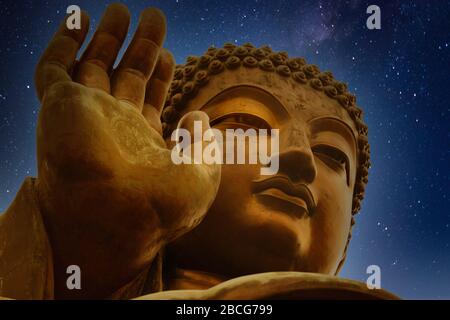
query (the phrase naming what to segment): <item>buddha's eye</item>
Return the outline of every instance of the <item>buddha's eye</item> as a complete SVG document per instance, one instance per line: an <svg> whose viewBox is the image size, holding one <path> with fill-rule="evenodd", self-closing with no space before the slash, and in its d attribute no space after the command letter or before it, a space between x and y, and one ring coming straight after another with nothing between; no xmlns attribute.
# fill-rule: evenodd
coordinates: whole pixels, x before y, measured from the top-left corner
<svg viewBox="0 0 450 320"><path fill-rule="evenodd" d="M346 172L347 184L349 181L349 160L346 154L342 151L337 148L327 145L322 144L318 145L312 147L312 152L316 155L330 167L335 170L342 170Z"/></svg>
<svg viewBox="0 0 450 320"><path fill-rule="evenodd" d="M266 121L259 117L254 115L246 114L230 114L219 118L212 121L211 125L219 128L220 129L234 129L241 128L245 130L250 128L257 129L267 129L269 135L271 127Z"/></svg>

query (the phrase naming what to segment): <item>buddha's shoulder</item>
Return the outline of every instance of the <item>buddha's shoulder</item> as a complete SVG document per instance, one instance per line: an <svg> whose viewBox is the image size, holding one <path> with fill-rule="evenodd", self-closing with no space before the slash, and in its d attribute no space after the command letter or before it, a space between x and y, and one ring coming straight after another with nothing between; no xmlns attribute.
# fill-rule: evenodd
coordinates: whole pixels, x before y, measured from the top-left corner
<svg viewBox="0 0 450 320"><path fill-rule="evenodd" d="M368 289L365 283L333 276L313 273L291 272L270 272L243 276L229 280L206 290L177 290L165 291L146 295L138 298L151 300L158 299L183 299L204 300L211 299L216 300L227 299L231 300L286 299L400 299L395 295L382 289Z"/></svg>

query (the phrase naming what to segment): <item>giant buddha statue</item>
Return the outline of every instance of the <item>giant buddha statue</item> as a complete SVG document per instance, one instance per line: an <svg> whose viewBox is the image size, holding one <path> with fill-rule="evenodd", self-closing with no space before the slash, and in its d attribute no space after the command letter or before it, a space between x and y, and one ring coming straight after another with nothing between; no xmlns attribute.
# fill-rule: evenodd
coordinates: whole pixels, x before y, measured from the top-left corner
<svg viewBox="0 0 450 320"><path fill-rule="evenodd" d="M88 16L83 12L81 30L68 30L64 22L49 44L36 68L36 87L41 106L37 131L38 177L26 179L10 207L0 218L0 296L16 299L267 299L275 298L388 299L396 297L383 290L369 290L364 283L336 277L345 260L355 215L360 209L370 165L367 128L362 119L362 112L345 84L301 58L294 58L265 46L225 44L223 48L210 47L202 56L189 56L185 64L176 66L170 53L162 48L165 35L165 18L158 9L148 9L143 12L133 39L117 67L113 66L127 32L130 18L126 6L115 4L108 7L90 43L79 61L74 60L89 30ZM279 129L278 172L272 175L260 175L262 163L242 164L175 164L171 159L172 134L177 127L191 130L194 121L223 132L230 128ZM67 267L77 265L81 271L81 289L67 288Z"/></svg>

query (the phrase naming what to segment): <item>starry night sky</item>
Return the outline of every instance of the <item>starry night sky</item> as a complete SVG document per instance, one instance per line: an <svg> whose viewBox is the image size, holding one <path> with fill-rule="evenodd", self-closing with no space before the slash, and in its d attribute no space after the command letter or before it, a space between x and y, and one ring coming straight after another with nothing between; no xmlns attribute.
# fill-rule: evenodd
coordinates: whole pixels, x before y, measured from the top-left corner
<svg viewBox="0 0 450 320"><path fill-rule="evenodd" d="M125 1L132 13L132 25L127 41L129 41L141 10L149 6L157 6L166 13L168 22L167 46L180 64L190 54L201 54L210 45L222 46L225 42L268 44L275 50L285 50L292 56L302 56L322 69L332 71L337 79L348 83L365 113L372 153L372 166L363 208L358 216L346 264L340 276L366 281L366 266L373 264L380 265L382 274L381 286L405 298L450 298L450 113L450 4L443 1L278 1L238 0L216 1L153 0L139 1ZM36 176L35 133L39 104L34 91L33 74L37 60L65 14L66 7L74 3L89 12L93 31L106 5L103 1L2 1L0 8L0 213L8 207L25 176ZM366 29L366 9L371 3L381 7L382 30Z"/></svg>

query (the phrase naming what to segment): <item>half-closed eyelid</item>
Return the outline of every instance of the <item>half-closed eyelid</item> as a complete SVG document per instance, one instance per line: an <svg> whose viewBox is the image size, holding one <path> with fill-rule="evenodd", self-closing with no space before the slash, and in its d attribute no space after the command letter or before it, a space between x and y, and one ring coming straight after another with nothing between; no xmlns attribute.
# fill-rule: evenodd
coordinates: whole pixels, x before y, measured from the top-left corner
<svg viewBox="0 0 450 320"><path fill-rule="evenodd" d="M350 181L350 175L349 177L350 170L349 165L350 167L350 162L348 157L345 152L336 147L325 144L318 144L311 147L312 151L317 154L321 154L332 159L332 160L345 166L346 176L347 185L349 185Z"/></svg>
<svg viewBox="0 0 450 320"><path fill-rule="evenodd" d="M257 116L249 114L243 113L233 113L226 115L222 116L211 121L211 126L218 125L216 124L222 123L239 124L243 124L247 126L259 129L265 129L269 130L272 129L268 122L261 118Z"/></svg>

